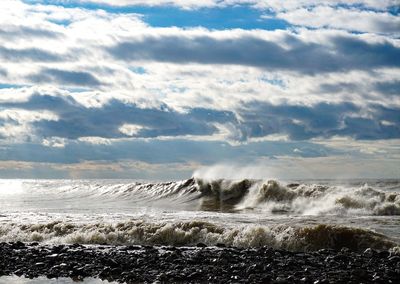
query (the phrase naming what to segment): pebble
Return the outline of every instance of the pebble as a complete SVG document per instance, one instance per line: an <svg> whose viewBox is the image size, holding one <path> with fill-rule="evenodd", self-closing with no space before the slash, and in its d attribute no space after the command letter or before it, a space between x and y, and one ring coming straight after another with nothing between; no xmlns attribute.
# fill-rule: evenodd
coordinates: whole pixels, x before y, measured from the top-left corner
<svg viewBox="0 0 400 284"><path fill-rule="evenodd" d="M16 275L31 278L42 276L50 278L67 277L80 281L86 277L98 277L102 279L122 283L205 283L209 282L216 283L313 283L317 284L326 283L400 283L400 257L391 255L386 251L380 252L368 249L357 253L346 248L339 251L329 250L322 250L311 252L293 252L268 248L252 249L229 248L219 245L213 247L200 243L193 247L189 247L117 246L84 246L79 244L50 246L38 243L34 244L15 242L13 243L0 243L0 276L7 275Z"/></svg>

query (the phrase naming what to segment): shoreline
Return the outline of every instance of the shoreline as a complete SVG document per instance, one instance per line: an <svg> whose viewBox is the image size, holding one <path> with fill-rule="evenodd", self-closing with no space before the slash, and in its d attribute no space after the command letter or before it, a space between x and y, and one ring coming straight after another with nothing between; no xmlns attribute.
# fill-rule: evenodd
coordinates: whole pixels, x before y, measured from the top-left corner
<svg viewBox="0 0 400 284"><path fill-rule="evenodd" d="M210 247L200 244L194 247L148 246L133 245L127 246L64 244L66 245L49 245L38 243L26 243L18 242L8 243L2 242L0 246L0 276L7 276L14 275L32 278L43 276L50 278L69 277L76 280L81 280L88 277L95 277L104 280L126 283L180 282L201 283L207 282L216 283L372 283L398 283L400 279L400 256L386 251L377 251L369 249L361 253L351 251L345 248L339 251L327 249L311 252L295 252L266 248L248 249L222 246Z"/></svg>

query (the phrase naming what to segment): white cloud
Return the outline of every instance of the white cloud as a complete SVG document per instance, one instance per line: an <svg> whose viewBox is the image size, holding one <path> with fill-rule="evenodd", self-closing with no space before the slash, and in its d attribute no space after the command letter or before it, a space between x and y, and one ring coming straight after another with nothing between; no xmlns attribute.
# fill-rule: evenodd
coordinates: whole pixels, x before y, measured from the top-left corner
<svg viewBox="0 0 400 284"><path fill-rule="evenodd" d="M64 148L67 142L68 141L64 138L57 137L53 137L48 139L43 139L42 144L43 145L48 147L63 148Z"/></svg>
<svg viewBox="0 0 400 284"><path fill-rule="evenodd" d="M285 20L292 24L302 26L317 28L329 28L372 33L388 34L397 37L399 33L400 22L400 18L389 13L381 12L357 10L355 9L336 8L328 6L318 6L311 9L301 9L278 13L277 17Z"/></svg>
<svg viewBox="0 0 400 284"><path fill-rule="evenodd" d="M206 7L214 7L218 5L218 2L225 2L218 0L200 0L202 1L194 0L79 0L79 2L84 2L104 4L112 6L129 6L138 5L155 6L172 5L180 7L186 9L192 9Z"/></svg>
<svg viewBox="0 0 400 284"><path fill-rule="evenodd" d="M144 127L140 125L130 124L123 124L119 129L119 131L123 134L127 135L128 136L134 136L138 134L140 130L144 129Z"/></svg>
<svg viewBox="0 0 400 284"><path fill-rule="evenodd" d="M366 8L371 8L379 10L383 10L393 6L399 5L397 0L287 0L283 1L279 0L250 0L241 2L248 2L253 3L256 7L266 9L272 9L276 11L295 10L304 7L314 7L319 5L330 6L344 5L363 6ZM233 2L236 0L232 0L229 2Z"/></svg>
<svg viewBox="0 0 400 284"><path fill-rule="evenodd" d="M109 139L101 137L81 137L77 139L77 141L86 143L96 145L111 145L117 139Z"/></svg>
<svg viewBox="0 0 400 284"><path fill-rule="evenodd" d="M397 0L287 0L283 1L279 0L200 0L202 1L194 0L54 0L50 2L55 4L65 3L94 3L120 7L125 6L174 6L186 9L195 9L207 7L222 7L238 5L251 5L260 9L272 9L277 11L297 9L305 6L328 5L362 5L367 8L382 9L389 7L398 5Z"/></svg>
<svg viewBox="0 0 400 284"><path fill-rule="evenodd" d="M49 111L33 111L17 109L6 109L0 111L0 119L2 119L8 121L13 121L20 124L28 122L32 122L42 120L58 120L58 116L53 113Z"/></svg>
<svg viewBox="0 0 400 284"><path fill-rule="evenodd" d="M387 37L350 35L345 32L333 31L315 31L299 30L295 32L287 31L253 31L235 30L213 31L205 29L153 28L147 26L137 14L117 14L104 11L46 5L30 5L15 1L0 1L3 6L1 27L7 30L12 26L11 33L18 29L31 26L36 31L42 30L61 37L46 37L46 32L41 36L25 37L30 31L23 30L17 41L10 41L0 35L0 46L22 50L34 48L53 53L65 59L55 62L32 62L27 59L20 58L16 60L2 62L2 66L7 74L0 83L23 85L39 85L51 94L57 89L57 93L62 93L61 89L82 87L88 90L68 94L86 106L99 107L113 98L123 99L144 107L159 107L163 102L181 111L189 106L210 107L218 109L234 109L243 102L251 101L257 99L277 104L286 102L311 104L320 101L331 101L335 102L351 99L357 100L363 99L368 92L368 100L382 101L386 104L393 104L393 98L383 97L374 90L371 82L376 81L378 77L384 82L398 75L398 69L394 69L391 76L381 68L372 77L369 71L352 71L335 74L296 74L290 70L262 70L250 66L215 64L205 65L185 62L178 64L172 62L142 61L128 62L124 60L116 60L103 52L104 47L112 46L122 41L139 40L152 35L162 44L162 39L170 36L179 39L191 40L203 37L208 37L217 42L224 40L233 41L248 37L271 42L284 49L296 48L288 39L300 40L307 44L319 44L329 49L333 43L330 39L339 36L346 36L373 44L388 41ZM322 92L317 88L322 82L332 85L346 80L359 85L362 92L342 93L333 96L328 92ZM74 74L64 72L81 72L76 74L94 78L101 84L93 86L85 85L79 86L82 82L64 78ZM1 101L20 100L27 96L20 90L2 90ZM276 6L283 5L296 6L297 1L272 1L269 5ZM131 71L132 64L146 69L146 73L140 74ZM51 76L51 70L63 71L64 79ZM71 22L66 26L53 23L64 20ZM400 46L399 40L390 39L391 45ZM309 5L313 1L298 1L299 5ZM258 1L260 5L268 2ZM225 0L224 4L233 4ZM380 5L390 5L385 2ZM16 91L19 96L13 96ZM374 4L367 1L369 6Z"/></svg>
<svg viewBox="0 0 400 284"><path fill-rule="evenodd" d="M32 111L20 109L6 109L4 110L0 110L0 119L3 123L0 126L0 136L4 139L9 142L19 142L23 141L27 139L35 139L35 130L32 126L32 123L43 120L51 121L57 121L58 119L57 115L49 111Z"/></svg>

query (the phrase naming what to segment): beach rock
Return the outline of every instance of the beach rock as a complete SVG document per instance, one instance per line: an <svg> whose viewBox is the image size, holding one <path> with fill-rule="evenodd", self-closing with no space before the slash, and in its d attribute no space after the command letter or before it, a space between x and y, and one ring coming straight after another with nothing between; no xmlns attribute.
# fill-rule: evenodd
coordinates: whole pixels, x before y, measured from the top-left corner
<svg viewBox="0 0 400 284"><path fill-rule="evenodd" d="M31 278L42 276L50 278L65 277L71 277L78 280L87 277L96 277L122 283L138 283L159 281L162 283L181 282L254 283L367 283L373 282L380 283L399 283L400 275L400 257L386 252L378 252L368 249L360 253L356 253L346 249L341 251L323 250L312 252L292 252L268 248L252 249L228 248L222 246L216 247L208 247L204 244L199 243L197 247L176 247L130 246L116 247L107 245L90 247L79 245L52 246L40 245L33 245L16 243L0 243L0 275L24 275Z"/></svg>
<svg viewBox="0 0 400 284"><path fill-rule="evenodd" d="M369 248L367 248L363 253L363 255L368 256L366 257L370 257L374 256L375 252L373 249Z"/></svg>
<svg viewBox="0 0 400 284"><path fill-rule="evenodd" d="M25 244L19 241L15 242L11 243L11 244L10 248L13 249L21 249L25 248Z"/></svg>

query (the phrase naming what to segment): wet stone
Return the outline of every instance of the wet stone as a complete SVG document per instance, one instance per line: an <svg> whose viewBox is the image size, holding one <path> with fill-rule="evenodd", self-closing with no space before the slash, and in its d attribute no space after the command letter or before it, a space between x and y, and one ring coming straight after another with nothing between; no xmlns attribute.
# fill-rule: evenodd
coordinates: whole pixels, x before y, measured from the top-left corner
<svg viewBox="0 0 400 284"><path fill-rule="evenodd" d="M387 251L382 251L378 253L379 257L384 258L388 258L390 255L391 254Z"/></svg>
<svg viewBox="0 0 400 284"><path fill-rule="evenodd" d="M96 277L127 284L159 281L163 283L180 283L185 282L204 283L208 282L217 283L357 283L368 283L373 281L377 283L399 283L400 269L399 256L391 255L387 252L376 252L372 250L366 250L356 253L345 249L340 251L326 250L321 250L313 252L300 252L296 253L268 248L252 249L228 248L222 246L216 247L208 247L204 244L189 248L172 247L134 246L119 247L107 246L47 246L43 245L33 246L28 244L8 243L0 243L0 275L24 275L32 278L43 276L51 278L64 277L71 277L78 280L87 277Z"/></svg>

